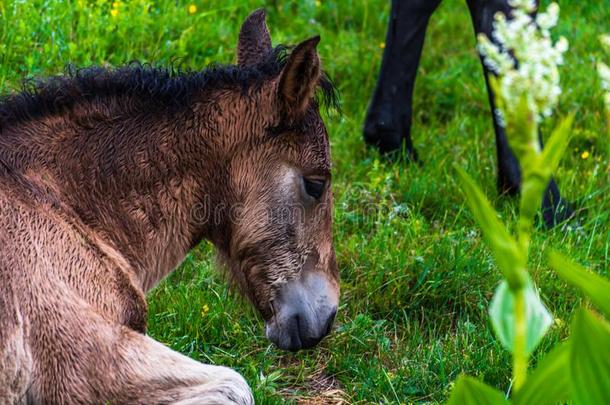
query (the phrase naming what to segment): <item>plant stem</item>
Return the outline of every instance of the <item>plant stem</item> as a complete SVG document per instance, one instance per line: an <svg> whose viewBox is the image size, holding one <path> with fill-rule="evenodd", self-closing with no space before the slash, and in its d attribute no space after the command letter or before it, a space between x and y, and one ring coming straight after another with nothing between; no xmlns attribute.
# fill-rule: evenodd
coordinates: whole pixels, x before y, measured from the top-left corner
<svg viewBox="0 0 610 405"><path fill-rule="evenodd" d="M513 356L513 371L514 391L517 392L524 383L527 377L528 357L526 353L526 326L525 299L525 288L521 288L514 292L515 306L515 342Z"/></svg>
<svg viewBox="0 0 610 405"><path fill-rule="evenodd" d="M517 237L519 245L522 251L527 259L529 252L529 246L531 239L531 231L533 227L533 218L524 215L520 215L518 223L518 230ZM525 265L528 263L526 261Z"/></svg>

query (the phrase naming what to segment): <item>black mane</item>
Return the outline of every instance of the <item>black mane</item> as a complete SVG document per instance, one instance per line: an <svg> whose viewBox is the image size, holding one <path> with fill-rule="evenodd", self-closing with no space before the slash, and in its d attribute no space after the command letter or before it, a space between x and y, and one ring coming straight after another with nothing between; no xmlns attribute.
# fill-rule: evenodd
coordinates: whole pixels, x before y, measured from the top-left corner
<svg viewBox="0 0 610 405"><path fill-rule="evenodd" d="M286 62L287 47L281 45L276 47L264 61L253 67L242 67L235 65L213 65L201 71L184 70L171 65L164 67L134 62L115 68L98 67L78 68L69 65L63 74L43 79L29 79L24 81L22 92L0 96L0 128L8 124L26 121L35 118L58 113L82 102L90 102L110 96L130 96L139 99L152 107L172 109L182 107L189 103L193 95L204 89L209 90L239 87L244 93L279 75ZM319 85L321 96L320 102L327 107L338 108L337 95L335 88L330 79L324 74Z"/></svg>

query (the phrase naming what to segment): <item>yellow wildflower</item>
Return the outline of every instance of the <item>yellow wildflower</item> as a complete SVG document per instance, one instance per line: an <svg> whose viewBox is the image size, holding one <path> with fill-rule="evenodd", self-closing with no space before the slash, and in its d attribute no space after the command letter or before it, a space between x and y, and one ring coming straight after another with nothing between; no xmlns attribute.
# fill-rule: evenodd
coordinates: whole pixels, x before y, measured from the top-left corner
<svg viewBox="0 0 610 405"><path fill-rule="evenodd" d="M379 45L380 48L383 49L384 49L386 45L385 46L385 42L381 42Z"/></svg>
<svg viewBox="0 0 610 405"><path fill-rule="evenodd" d="M114 8L110 10L110 13L112 17L116 17L118 14L118 9Z"/></svg>
<svg viewBox="0 0 610 405"><path fill-rule="evenodd" d="M191 14L195 14L197 11L197 6L193 4L192 4L190 5L189 5L188 9L188 13Z"/></svg>
<svg viewBox="0 0 610 405"><path fill-rule="evenodd" d="M590 155L591 154L587 151L583 151L585 152L582 152L581 157L584 161L584 159L588 159Z"/></svg>
<svg viewBox="0 0 610 405"><path fill-rule="evenodd" d="M316 7L320 7L321 6L321 2L320 0L316 0L315 3Z"/></svg>
<svg viewBox="0 0 610 405"><path fill-rule="evenodd" d="M205 303L202 307L201 311L201 315L204 316L209 312L209 306L206 304Z"/></svg>
<svg viewBox="0 0 610 405"><path fill-rule="evenodd" d="M118 8L120 4L118 1L116 1L112 3L112 7L114 8Z"/></svg>

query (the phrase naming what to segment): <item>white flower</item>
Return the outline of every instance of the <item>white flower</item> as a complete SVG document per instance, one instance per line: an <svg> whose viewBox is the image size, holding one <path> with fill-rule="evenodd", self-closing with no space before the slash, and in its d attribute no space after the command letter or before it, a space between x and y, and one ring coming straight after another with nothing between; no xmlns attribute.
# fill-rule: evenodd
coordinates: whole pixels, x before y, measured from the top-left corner
<svg viewBox="0 0 610 405"><path fill-rule="evenodd" d="M568 50L568 41L562 37L554 44L550 36L550 30L558 23L559 7L556 3L551 3L545 12L539 13L534 21L532 14L536 8L535 0L510 0L509 3L513 8L510 19L500 12L495 16L494 29L492 35L494 42L481 33L478 39L478 49L482 56L486 65L499 77L499 95L504 101L502 114L507 115L508 121L519 101L525 97L529 109L538 120L551 114L561 93L558 66L563 64L563 54Z"/></svg>
<svg viewBox="0 0 610 405"><path fill-rule="evenodd" d="M610 52L610 35L608 34L604 34L599 37L600 41L602 44L602 45L606 50L606 51Z"/></svg>
<svg viewBox="0 0 610 405"><path fill-rule="evenodd" d="M602 62L598 62L597 67L600 78L602 83L602 87L606 92L610 92L610 68L606 64Z"/></svg>
<svg viewBox="0 0 610 405"><path fill-rule="evenodd" d="M555 46L555 50L561 54L565 53L568 49L569 48L569 44L566 38L564 37L560 37L558 41L556 42Z"/></svg>
<svg viewBox="0 0 610 405"><path fill-rule="evenodd" d="M597 68L601 81L602 85L602 89L606 92L605 97L605 105L609 115L610 113L610 67L602 62L597 62ZM610 35L606 34L599 37L599 38L603 48L610 54Z"/></svg>
<svg viewBox="0 0 610 405"><path fill-rule="evenodd" d="M525 11L530 13L535 11L536 9L536 4L535 0L509 0L509 5L514 8L516 9L520 9L525 10Z"/></svg>
<svg viewBox="0 0 610 405"><path fill-rule="evenodd" d="M545 13L539 13L536 18L536 22L544 35L552 28L556 25L558 20L559 14L559 6L555 3L551 3L548 7Z"/></svg>

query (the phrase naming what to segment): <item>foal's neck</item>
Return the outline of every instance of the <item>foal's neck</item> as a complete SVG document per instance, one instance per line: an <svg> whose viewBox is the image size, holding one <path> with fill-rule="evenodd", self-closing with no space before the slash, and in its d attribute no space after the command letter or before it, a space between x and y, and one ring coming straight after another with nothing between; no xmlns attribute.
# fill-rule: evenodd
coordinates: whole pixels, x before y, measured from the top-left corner
<svg viewBox="0 0 610 405"><path fill-rule="evenodd" d="M220 224L210 222L208 216L210 208L227 199L226 179L222 167L223 155L221 150L212 146L214 137L222 136L212 114L193 113L192 105L173 112L114 112L95 109L82 111L78 116L68 116L61 128L54 126L52 134L43 123L37 130L45 132L45 156L37 156L32 165L49 174L60 193L60 198L96 235L112 245L126 258L143 291L151 288L182 261L188 251L203 238L209 238L215 233L211 226ZM197 111L212 108L204 103L196 106Z"/></svg>

